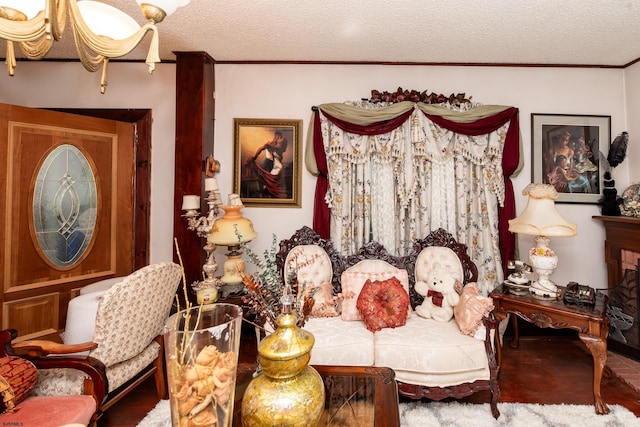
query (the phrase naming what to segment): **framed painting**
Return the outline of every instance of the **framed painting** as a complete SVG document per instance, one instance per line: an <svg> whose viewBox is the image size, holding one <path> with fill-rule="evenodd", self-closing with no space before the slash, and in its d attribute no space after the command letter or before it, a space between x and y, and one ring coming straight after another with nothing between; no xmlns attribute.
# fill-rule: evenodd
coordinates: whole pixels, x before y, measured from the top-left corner
<svg viewBox="0 0 640 427"><path fill-rule="evenodd" d="M233 192L239 194L244 205L249 206L272 207L300 207L301 165L302 160L301 149L301 140L302 120L266 119L255 119L235 118L234 123L234 177Z"/></svg>
<svg viewBox="0 0 640 427"><path fill-rule="evenodd" d="M560 194L556 202L597 204L602 197L603 179L606 165L601 163L600 152L606 159L611 139L611 116L547 114L531 114L532 142L532 182L552 184Z"/></svg>

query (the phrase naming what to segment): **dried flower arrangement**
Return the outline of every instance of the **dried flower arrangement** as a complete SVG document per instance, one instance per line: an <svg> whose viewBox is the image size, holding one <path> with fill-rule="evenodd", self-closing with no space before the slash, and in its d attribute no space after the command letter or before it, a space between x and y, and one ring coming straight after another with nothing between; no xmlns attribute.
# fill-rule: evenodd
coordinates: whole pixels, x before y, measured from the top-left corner
<svg viewBox="0 0 640 427"><path fill-rule="evenodd" d="M283 297L290 298L296 295L304 295L305 284L298 284L295 271L289 272L285 285L280 276L276 262L277 244L277 239L274 233L272 240L271 248L264 251L264 257L260 259L243 241L241 245L250 262L257 267L257 272L252 275L244 273L242 277L248 293L243 297L243 303L249 307L250 311L256 314L256 324L263 325L267 321L275 331L277 327L276 319L283 311ZM297 316L297 326L302 327L313 307L314 301L312 291L303 298L298 298L292 307Z"/></svg>
<svg viewBox="0 0 640 427"><path fill-rule="evenodd" d="M426 90L421 92L414 90L403 90L400 86L395 92L382 91L384 92L373 89L369 101L373 103L382 102L386 102L393 103L407 101L416 102L420 102L428 104L439 104L448 103L452 105L458 106L462 104L471 103L471 98L473 97L466 98L465 93L451 94L448 97L442 94L430 93Z"/></svg>
<svg viewBox="0 0 640 427"><path fill-rule="evenodd" d="M206 345L198 351L194 345L197 341L196 334L200 324L201 310L198 310L198 317L193 323L191 318L193 305L189 300L187 293L186 279L179 249L175 242L178 257L182 268L184 296L186 307L184 313L184 328L180 330L179 323L181 319L180 301L176 295L176 303L178 308L173 329L184 333L176 335L176 343L166 342L168 346L175 348L175 352L167 357L167 376L174 421L181 427L210 426L219 426L224 424L219 418L221 414L226 419L230 419L233 401L232 397L235 386L235 377L238 356L232 351L221 352L213 345ZM189 330L191 323L193 328Z"/></svg>

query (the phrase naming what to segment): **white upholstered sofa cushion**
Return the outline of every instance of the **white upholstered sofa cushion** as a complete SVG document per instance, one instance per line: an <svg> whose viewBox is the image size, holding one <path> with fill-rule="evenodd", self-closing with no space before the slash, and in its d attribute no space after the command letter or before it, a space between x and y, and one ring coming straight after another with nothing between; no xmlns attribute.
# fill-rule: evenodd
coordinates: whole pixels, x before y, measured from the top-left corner
<svg viewBox="0 0 640 427"><path fill-rule="evenodd" d="M489 380L488 362L484 342L461 333L454 319L447 322L441 322L412 315L403 327L392 329L384 329L375 333L374 340L375 365L392 367L396 373L397 381L428 386L448 386L480 380Z"/></svg>
<svg viewBox="0 0 640 427"><path fill-rule="evenodd" d="M299 245L292 249L287 255L284 265L284 273L287 277L290 271L295 271L297 274L297 279L300 284L305 283L308 285L319 285L323 283L331 283L333 273L331 262L328 255L321 247L314 245Z"/></svg>
<svg viewBox="0 0 640 427"><path fill-rule="evenodd" d="M333 295L333 290L332 281L333 273L331 261L328 255L323 248L315 245L299 245L292 249L287 255L284 265L285 278L289 282L291 272L295 272L298 285L298 291L297 300L301 301L309 295L313 295L314 304L308 317L332 317L340 315L339 298Z"/></svg>
<svg viewBox="0 0 640 427"><path fill-rule="evenodd" d="M314 318L308 319L303 328L313 334L315 342L311 352L310 364L358 366L374 366L374 334L366 329L362 321L344 322L339 316L329 318Z"/></svg>
<svg viewBox="0 0 640 427"><path fill-rule="evenodd" d="M421 251L417 258L415 266L415 282L427 280L430 271L436 266L448 271L450 275L460 282L463 282L463 267L457 255L452 249L446 247L432 246L426 248Z"/></svg>

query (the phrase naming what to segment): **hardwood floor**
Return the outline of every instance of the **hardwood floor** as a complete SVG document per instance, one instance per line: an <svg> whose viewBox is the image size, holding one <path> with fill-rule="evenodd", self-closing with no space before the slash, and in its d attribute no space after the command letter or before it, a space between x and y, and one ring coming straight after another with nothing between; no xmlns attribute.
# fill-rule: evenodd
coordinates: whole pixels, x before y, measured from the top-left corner
<svg viewBox="0 0 640 427"><path fill-rule="evenodd" d="M513 349L505 345L503 351L503 362L499 378L501 393L500 402L515 402L549 404L593 404L593 380L592 359L583 343L575 336L526 336L520 338L520 349ZM152 378L108 410L98 422L98 427L114 427L135 426L158 401ZM640 417L640 392L631 387L607 369L602 382L601 393L605 402L610 405L616 404L626 407ZM255 341L243 340L243 346L240 357L242 361L255 360ZM468 402L479 403L489 402L489 392L480 392L463 399Z"/></svg>

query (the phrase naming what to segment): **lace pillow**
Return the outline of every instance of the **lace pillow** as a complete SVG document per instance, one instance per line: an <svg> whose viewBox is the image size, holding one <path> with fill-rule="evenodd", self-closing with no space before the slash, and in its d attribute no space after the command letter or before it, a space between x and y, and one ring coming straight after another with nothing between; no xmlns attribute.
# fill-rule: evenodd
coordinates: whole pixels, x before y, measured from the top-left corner
<svg viewBox="0 0 640 427"><path fill-rule="evenodd" d="M483 296L476 282L470 282L463 288L459 303L454 308L454 317L461 332L466 335L474 336L482 324L482 318L490 313L494 308L492 299Z"/></svg>
<svg viewBox="0 0 640 427"><path fill-rule="evenodd" d="M397 278L393 277L384 281L375 281L367 280L362 289L358 297L356 305L367 329L372 332L378 331L384 328L393 328L405 325L408 314L408 310L410 306L408 294Z"/></svg>
<svg viewBox="0 0 640 427"><path fill-rule="evenodd" d="M352 321L363 320L356 306L358 297L363 287L367 280L376 281L383 281L394 277L398 279L402 286L408 294L409 290L409 283L407 271L403 269L396 268L384 261L380 260L363 260L343 272L341 276L342 294L342 300L341 319L347 321ZM411 308L410 305L407 311L407 316L411 316Z"/></svg>
<svg viewBox="0 0 640 427"><path fill-rule="evenodd" d="M0 358L0 393L2 400L0 403L0 413L9 412L13 412L18 404L27 397L36 384L37 380L37 368L29 361L16 356L8 356Z"/></svg>

